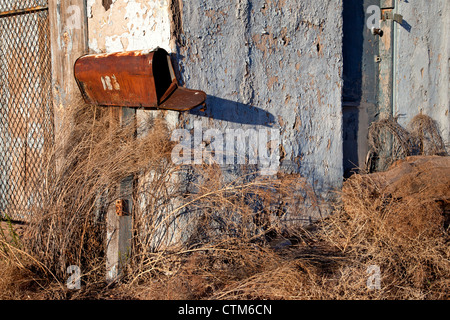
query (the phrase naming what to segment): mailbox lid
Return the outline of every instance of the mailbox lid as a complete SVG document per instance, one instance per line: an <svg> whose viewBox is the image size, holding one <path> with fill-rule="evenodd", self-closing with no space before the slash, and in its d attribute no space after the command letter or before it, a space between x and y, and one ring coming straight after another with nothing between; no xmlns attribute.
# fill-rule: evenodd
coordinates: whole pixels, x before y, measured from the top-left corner
<svg viewBox="0 0 450 320"><path fill-rule="evenodd" d="M206 93L202 91L189 89L178 86L169 97L160 104L159 108L163 109L181 111L187 111L204 103L206 99Z"/></svg>

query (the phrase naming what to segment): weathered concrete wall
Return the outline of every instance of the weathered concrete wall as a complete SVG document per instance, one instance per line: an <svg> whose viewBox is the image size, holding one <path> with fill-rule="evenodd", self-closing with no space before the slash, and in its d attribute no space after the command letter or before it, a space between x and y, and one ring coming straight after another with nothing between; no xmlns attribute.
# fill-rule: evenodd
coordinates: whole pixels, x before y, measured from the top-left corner
<svg viewBox="0 0 450 320"><path fill-rule="evenodd" d="M298 172L307 177L318 193L322 195L331 190L340 187L343 175L342 160L342 112L341 108L342 68L342 1L254 0L236 0L229 2L206 0L185 0L182 7L183 34L178 49L178 58L181 77L187 87L204 90L208 95L206 112L196 111L185 117L187 127L191 129L195 120L202 119L204 127L211 127L223 130L230 128L257 128L271 126L280 130L281 140L280 162L283 171Z"/></svg>
<svg viewBox="0 0 450 320"><path fill-rule="evenodd" d="M450 117L449 113L450 101L450 2L446 0L438 0L434 1L398 1L398 11L403 17L404 21L403 25L397 25L397 38L395 50L394 107L394 113L400 115L399 123L406 126L415 115L422 112L437 121L440 127L444 141L448 144L450 140Z"/></svg>
<svg viewBox="0 0 450 320"><path fill-rule="evenodd" d="M196 121L202 121L203 130L214 128L224 133L227 129L251 129L270 128L279 130L281 138L280 145L280 169L286 172L297 172L308 178L318 195L322 196L341 186L343 173L342 162L342 112L341 108L342 72L342 1L250 0L236 0L229 2L206 0L187 0L177 2L180 12L174 12L169 1L113 0L109 8L105 8L100 0L88 0L89 45L92 52L109 52L160 47L175 53L176 68L182 84L189 88L203 90L208 94L206 110L196 108L188 114L166 113L166 117L172 125L178 124L192 130ZM171 35L175 14L183 21L176 29L177 45ZM141 119L149 115L148 111L139 111Z"/></svg>

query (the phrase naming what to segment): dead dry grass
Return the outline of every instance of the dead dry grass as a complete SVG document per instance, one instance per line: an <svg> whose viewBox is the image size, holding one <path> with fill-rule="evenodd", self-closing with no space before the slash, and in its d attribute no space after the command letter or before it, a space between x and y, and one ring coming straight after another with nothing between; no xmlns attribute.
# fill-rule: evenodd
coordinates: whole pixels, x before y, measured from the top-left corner
<svg viewBox="0 0 450 320"><path fill-rule="evenodd" d="M305 180L295 174L258 179L250 169L238 179L229 180L214 165L183 168L171 164L169 131L157 116L145 123L134 121L124 127L112 122L108 113L102 109L77 103L69 113L65 148L50 153L42 188L43 202L33 210L33 218L20 235L20 242L12 241L13 228L3 228L9 234L0 237L0 299L445 299L449 299L450 265L449 232L446 217L449 198L449 176L443 176L441 180L426 181L445 195L439 199L427 196L423 189L407 192L407 182L402 196L372 180L371 175L356 175L347 181L340 195L342 202L334 204L335 213L308 226L290 225L283 222L286 218L305 216L304 205L317 208L319 201ZM105 229L104 220L105 212L118 196L117 186L122 179L129 176L139 178L132 196L135 202L133 252L122 280L112 285L105 284ZM82 273L82 290L68 290L66 284L68 265L80 266ZM378 265L381 273L381 289L371 290L367 287L368 267ZM185 231L178 237L170 238L168 230L176 225ZM134 134L141 126L150 130L134 139ZM54 168L55 158L64 154L65 161Z"/></svg>

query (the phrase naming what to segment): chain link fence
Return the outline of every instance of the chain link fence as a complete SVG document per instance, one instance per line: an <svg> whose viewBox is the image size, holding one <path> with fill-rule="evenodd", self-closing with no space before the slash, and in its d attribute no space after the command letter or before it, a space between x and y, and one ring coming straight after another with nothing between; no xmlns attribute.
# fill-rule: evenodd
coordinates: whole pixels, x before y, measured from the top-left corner
<svg viewBox="0 0 450 320"><path fill-rule="evenodd" d="M32 205L39 202L45 169L44 159L52 147L54 138L53 121L53 109L51 95L51 65L49 23L47 1L37 0L0 0L0 214L1 218L7 217L14 220L27 220Z"/></svg>

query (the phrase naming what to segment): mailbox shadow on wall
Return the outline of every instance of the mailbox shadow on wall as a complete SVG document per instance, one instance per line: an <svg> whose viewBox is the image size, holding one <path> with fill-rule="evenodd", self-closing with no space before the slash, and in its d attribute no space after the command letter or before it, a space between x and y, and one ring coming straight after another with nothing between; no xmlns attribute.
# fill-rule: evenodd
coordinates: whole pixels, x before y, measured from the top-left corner
<svg viewBox="0 0 450 320"><path fill-rule="evenodd" d="M208 95L206 102L207 108L205 109L199 107L191 109L188 113L197 116L212 118L213 119L242 124L253 125L259 125L268 127L272 127L275 122L275 117L270 113L260 108L247 104Z"/></svg>
<svg viewBox="0 0 450 320"><path fill-rule="evenodd" d="M207 95L206 102L206 108L198 107L191 109L188 113L192 115L240 124L251 125L257 125L271 127L275 124L275 117L267 111L263 109L250 104L247 104L232 100L222 98L217 96ZM176 74L180 75L180 67L177 63L176 59L182 59L185 57L178 52L173 64ZM181 76L180 79L182 81Z"/></svg>

